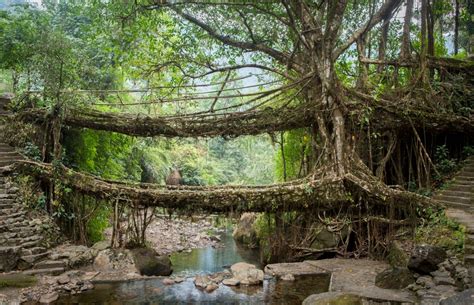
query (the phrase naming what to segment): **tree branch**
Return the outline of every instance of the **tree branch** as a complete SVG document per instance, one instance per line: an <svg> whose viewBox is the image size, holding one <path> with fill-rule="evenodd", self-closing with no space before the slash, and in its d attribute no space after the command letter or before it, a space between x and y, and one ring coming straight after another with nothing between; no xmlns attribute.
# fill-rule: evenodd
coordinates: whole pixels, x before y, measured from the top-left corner
<svg viewBox="0 0 474 305"><path fill-rule="evenodd" d="M354 32L349 39L333 52L333 59L335 60L348 48L362 35L373 28L377 24L387 17L401 4L402 0L387 0L368 22L363 26Z"/></svg>
<svg viewBox="0 0 474 305"><path fill-rule="evenodd" d="M249 42L239 41L227 36L217 33L217 31L207 24L196 18L195 17L183 12L179 9L175 7L171 7L176 13L186 20L199 27L206 31L211 37L221 42L226 45L238 48L244 50L248 50L261 52L266 54L272 58L285 65L287 64L289 59L289 55L260 43L255 43Z"/></svg>

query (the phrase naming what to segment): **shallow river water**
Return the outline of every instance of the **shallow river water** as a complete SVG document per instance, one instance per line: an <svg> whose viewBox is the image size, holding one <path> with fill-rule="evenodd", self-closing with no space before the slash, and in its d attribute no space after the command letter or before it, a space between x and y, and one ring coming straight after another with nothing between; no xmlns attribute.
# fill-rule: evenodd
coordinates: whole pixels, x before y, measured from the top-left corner
<svg viewBox="0 0 474 305"><path fill-rule="evenodd" d="M329 284L329 276L323 276L297 277L294 282L288 282L269 279L264 281L263 285L244 287L230 287L220 284L219 288L210 294L194 287L193 276L199 274L220 272L234 263L242 261L259 265L259 257L257 252L239 246L233 240L231 234L227 233L222 236L223 248L213 248L195 249L190 252L175 253L171 257L173 264L173 276L187 277L184 282L169 286L163 285L161 279L152 279L118 283L107 283L95 284L95 289L76 296L63 297L57 304L186 304L300 304L305 298L311 294L327 291Z"/></svg>

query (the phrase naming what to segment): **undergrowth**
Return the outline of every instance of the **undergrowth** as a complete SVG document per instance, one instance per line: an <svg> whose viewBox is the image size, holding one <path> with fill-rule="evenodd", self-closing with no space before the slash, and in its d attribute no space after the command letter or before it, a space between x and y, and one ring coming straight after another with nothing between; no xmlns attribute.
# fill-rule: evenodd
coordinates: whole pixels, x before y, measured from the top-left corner
<svg viewBox="0 0 474 305"><path fill-rule="evenodd" d="M444 209L434 209L430 207L419 211L419 215L422 222L416 229L415 236L415 242L429 244L439 246L452 251L456 254L462 253L463 249L465 234L465 228L446 216Z"/></svg>

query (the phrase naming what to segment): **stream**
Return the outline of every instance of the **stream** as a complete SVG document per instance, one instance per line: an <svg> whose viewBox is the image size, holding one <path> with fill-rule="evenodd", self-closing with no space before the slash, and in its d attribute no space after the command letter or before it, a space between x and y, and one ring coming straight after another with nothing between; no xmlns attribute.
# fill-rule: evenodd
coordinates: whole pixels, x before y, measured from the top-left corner
<svg viewBox="0 0 474 305"><path fill-rule="evenodd" d="M222 247L217 248L209 247L201 249L194 249L189 252L182 252L171 254L174 271L172 275L187 278L182 283L171 285L163 285L161 279L147 279L125 282L103 283L95 283L95 289L78 295L61 297L57 304L178 304L300 304L308 295L324 292L328 290L329 276L315 276L297 277L295 281L289 282L273 279L265 279L263 285L255 286L230 287L220 284L218 289L211 293L206 292L196 288L193 281L196 274L208 274L223 271L231 265L238 262L249 262L263 269L259 262L259 255L257 251L240 246L233 240L231 232L222 234Z"/></svg>

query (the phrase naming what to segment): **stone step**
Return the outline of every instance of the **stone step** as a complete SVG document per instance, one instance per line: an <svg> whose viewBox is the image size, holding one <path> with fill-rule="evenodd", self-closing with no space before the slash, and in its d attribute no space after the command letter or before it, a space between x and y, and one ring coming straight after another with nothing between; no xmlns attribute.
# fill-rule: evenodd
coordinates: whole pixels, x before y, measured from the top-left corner
<svg viewBox="0 0 474 305"><path fill-rule="evenodd" d="M447 201L438 200L436 201L448 207L459 209L465 211L467 211L471 209L471 205L469 204L460 203Z"/></svg>
<svg viewBox="0 0 474 305"><path fill-rule="evenodd" d="M9 203L6 203L0 202L0 210L9 209L13 207L14 205L13 200L10 200L13 202ZM2 214L1 210L0 212L0 216Z"/></svg>
<svg viewBox="0 0 474 305"><path fill-rule="evenodd" d="M467 174L466 176L470 176L474 175L474 168L470 167L463 167L459 172L458 176L464 176L464 173L468 173Z"/></svg>
<svg viewBox="0 0 474 305"><path fill-rule="evenodd" d="M5 157L15 156L19 155L14 149L12 150L6 150L4 151L0 150L0 158L4 157L7 158Z"/></svg>
<svg viewBox="0 0 474 305"><path fill-rule="evenodd" d="M0 152L17 152L14 150L16 149L12 147L7 145L0 145Z"/></svg>
<svg viewBox="0 0 474 305"><path fill-rule="evenodd" d="M451 185L446 189L452 191L468 192L472 193L474 190L474 186L469 184L470 185L463 184L459 184L455 183Z"/></svg>
<svg viewBox="0 0 474 305"><path fill-rule="evenodd" d="M26 262L30 264L33 264L48 257L48 256L50 253L49 251L46 251L36 254L21 256L20 258Z"/></svg>
<svg viewBox="0 0 474 305"><path fill-rule="evenodd" d="M467 267L469 267L474 266L474 254L469 254L464 256L464 262Z"/></svg>
<svg viewBox="0 0 474 305"><path fill-rule="evenodd" d="M6 154L0 153L0 161L14 161L22 158L21 155L15 153L13 154Z"/></svg>
<svg viewBox="0 0 474 305"><path fill-rule="evenodd" d="M19 244L23 246L24 247L23 245L29 245L29 244L34 242L36 243L40 242L43 238L39 235L30 235L26 237L19 237L15 238Z"/></svg>
<svg viewBox="0 0 474 305"><path fill-rule="evenodd" d="M449 188L447 190L443 190L440 194L437 195L442 195L456 197L468 197L468 198L474 195L473 193L468 191L469 192L464 191L452 190Z"/></svg>
<svg viewBox="0 0 474 305"><path fill-rule="evenodd" d="M0 222L3 222L7 224L10 224L14 222L19 218L23 218L26 214L26 212L22 211L18 212L13 214L0 216Z"/></svg>
<svg viewBox="0 0 474 305"><path fill-rule="evenodd" d="M0 246L0 254L8 253L10 252L17 253L20 249L20 247L14 246Z"/></svg>
<svg viewBox="0 0 474 305"><path fill-rule="evenodd" d="M0 187L0 194L17 194L20 189L16 187L8 187L4 184L3 183Z"/></svg>
<svg viewBox="0 0 474 305"><path fill-rule="evenodd" d="M9 238L9 239L1 241L5 246L20 246L22 244L23 240L22 238Z"/></svg>
<svg viewBox="0 0 474 305"><path fill-rule="evenodd" d="M460 176L456 176L455 181L458 182L463 181L468 182L472 182L470 183L474 182L474 176L458 175Z"/></svg>
<svg viewBox="0 0 474 305"><path fill-rule="evenodd" d="M458 174L461 176L470 177L474 177L474 169L464 169Z"/></svg>
<svg viewBox="0 0 474 305"><path fill-rule="evenodd" d="M14 199L16 197L15 194L11 194L7 193L8 194L0 194L0 200L5 199Z"/></svg>
<svg viewBox="0 0 474 305"><path fill-rule="evenodd" d="M472 255L470 254L474 255L474 244L468 244L470 245L465 245L464 248L464 253L467 255Z"/></svg>
<svg viewBox="0 0 474 305"><path fill-rule="evenodd" d="M23 274L28 275L58 275L64 272L66 270L63 268L59 267L57 268L38 269L30 269L32 270L23 271Z"/></svg>
<svg viewBox="0 0 474 305"><path fill-rule="evenodd" d="M22 159L20 157L12 156L10 157L0 157L0 162L3 164L8 164L16 162Z"/></svg>
<svg viewBox="0 0 474 305"><path fill-rule="evenodd" d="M474 185L472 181L460 180L453 180L449 187L449 189L452 189L457 186L461 186L466 187L467 191L471 191L473 186Z"/></svg>
<svg viewBox="0 0 474 305"><path fill-rule="evenodd" d="M27 238L31 238L30 239L34 236L37 236L34 229L27 227L20 231L14 232L10 230L5 231L7 232L0 233L0 238L20 238L25 240L25 242Z"/></svg>
<svg viewBox="0 0 474 305"><path fill-rule="evenodd" d="M21 207L17 206L12 206L8 208L4 207L5 206L0 206L0 215L10 215L19 212L21 209Z"/></svg>
<svg viewBox="0 0 474 305"><path fill-rule="evenodd" d="M470 165L472 164L468 165L467 165L464 167L463 168L461 171L462 173L463 171L470 172L474 172L474 165Z"/></svg>
<svg viewBox="0 0 474 305"><path fill-rule="evenodd" d="M22 218L17 218L13 220L6 220L5 223L6 224L12 229L10 230L15 230L11 232L17 232L15 229L17 228L15 227L23 227L30 226L29 221L25 218L27 217L20 217Z"/></svg>
<svg viewBox="0 0 474 305"><path fill-rule="evenodd" d="M22 256L26 256L38 254L42 253L47 252L47 249L43 247L31 247L33 248L25 249L21 249L21 254Z"/></svg>
<svg viewBox="0 0 474 305"><path fill-rule="evenodd" d="M447 202L453 202L458 203L469 204L472 202L472 198L468 197L449 196L444 194L440 194L433 197L434 201L435 200Z"/></svg>
<svg viewBox="0 0 474 305"><path fill-rule="evenodd" d="M4 224L0 224L0 234L2 234L6 232L10 232L10 230L9 226Z"/></svg>
<svg viewBox="0 0 474 305"><path fill-rule="evenodd" d="M33 240L35 241L30 241L22 243L21 244L20 246L25 249L33 248L38 246L40 244L41 240Z"/></svg>
<svg viewBox="0 0 474 305"><path fill-rule="evenodd" d="M34 269L46 269L57 268L61 268L65 269L66 268L66 264L64 261L60 260L45 260L37 263L33 268Z"/></svg>
<svg viewBox="0 0 474 305"><path fill-rule="evenodd" d="M1 199L0 200L0 205L5 204L14 204L14 199L12 198L3 198Z"/></svg>
<svg viewBox="0 0 474 305"><path fill-rule="evenodd" d="M21 161L17 159L18 160L8 161L4 161L0 160L0 167L3 167L11 165L17 161Z"/></svg>
<svg viewBox="0 0 474 305"><path fill-rule="evenodd" d="M473 245L474 247L474 234L471 234L469 233L465 235L465 245Z"/></svg>
<svg viewBox="0 0 474 305"><path fill-rule="evenodd" d="M10 232L18 233L25 232L25 233L29 232L31 233L35 231L36 230L28 225L30 224L25 224L23 225L15 226L12 228L10 228Z"/></svg>

